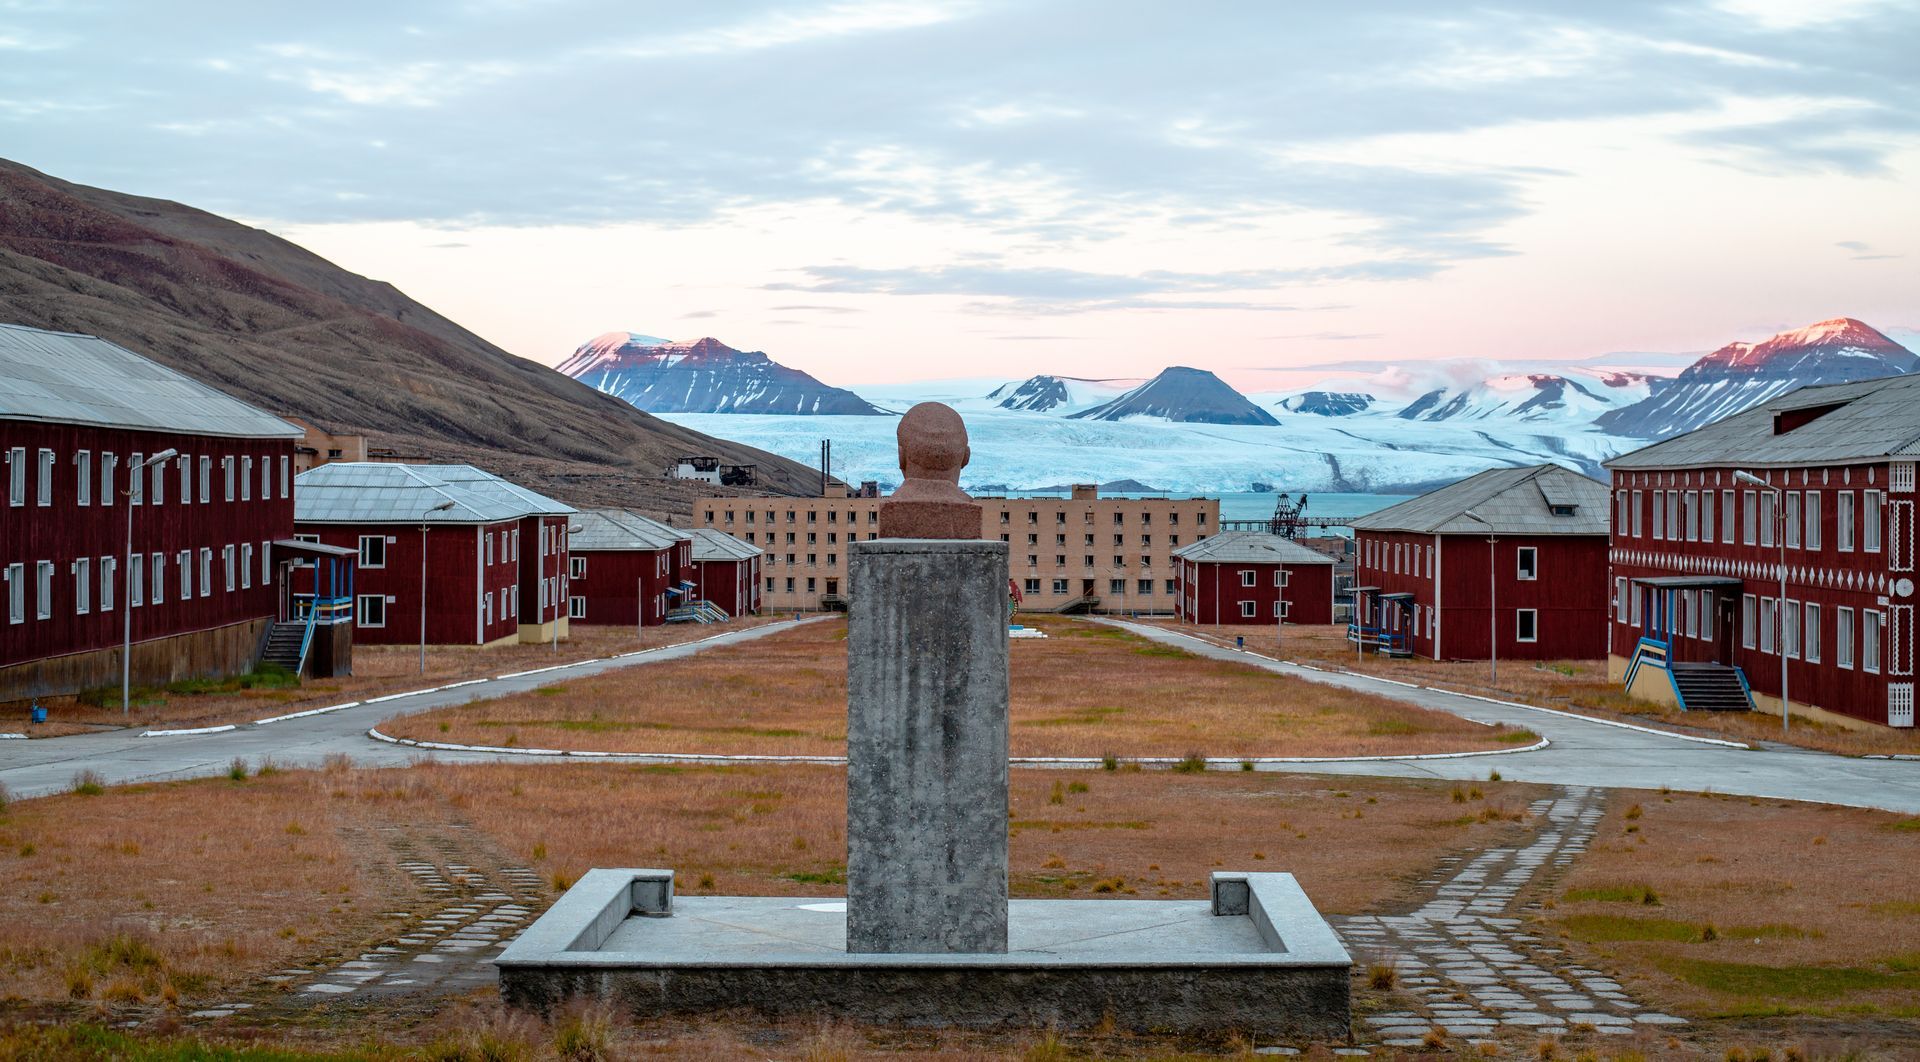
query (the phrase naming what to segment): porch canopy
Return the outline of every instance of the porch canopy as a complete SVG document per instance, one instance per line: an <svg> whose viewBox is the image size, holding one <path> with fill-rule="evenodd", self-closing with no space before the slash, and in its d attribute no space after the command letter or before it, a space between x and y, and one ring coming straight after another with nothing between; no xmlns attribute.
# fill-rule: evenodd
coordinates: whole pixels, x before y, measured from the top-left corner
<svg viewBox="0 0 1920 1062"><path fill-rule="evenodd" d="M322 543L288 539L272 541L272 546L275 552L312 560L357 557L357 549L330 545Z"/></svg>

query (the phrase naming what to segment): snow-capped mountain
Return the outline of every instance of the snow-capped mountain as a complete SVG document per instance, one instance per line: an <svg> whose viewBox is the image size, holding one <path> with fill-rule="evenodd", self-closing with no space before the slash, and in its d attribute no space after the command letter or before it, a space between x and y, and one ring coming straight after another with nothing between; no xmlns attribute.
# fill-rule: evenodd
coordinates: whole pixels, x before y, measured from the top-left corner
<svg viewBox="0 0 1920 1062"><path fill-rule="evenodd" d="M610 332L587 342L558 367L559 371L648 412L834 415L882 415L887 412L846 390L825 385L807 373L773 362L765 352L741 352L709 336L690 342L674 342L628 332Z"/></svg>
<svg viewBox="0 0 1920 1062"><path fill-rule="evenodd" d="M1679 434L1742 411L1798 387L1910 373L1920 369L1920 357L1866 324L1852 318L1838 318L1779 334L1759 343L1733 342L1701 358L1671 380L1656 380L1647 399L1594 418L1595 425L1613 434L1653 439Z"/></svg>
<svg viewBox="0 0 1920 1062"><path fill-rule="evenodd" d="M1341 417L1358 415L1366 412L1379 401L1375 396L1369 393L1314 390L1310 390L1278 400L1273 405L1289 412L1329 417Z"/></svg>
<svg viewBox="0 0 1920 1062"><path fill-rule="evenodd" d="M1089 379L1048 375L1037 375L1020 382L1003 384L985 396L999 408L1043 413L1070 414L1108 402L1141 384L1141 380Z"/></svg>
<svg viewBox="0 0 1920 1062"><path fill-rule="evenodd" d="M1106 403L1072 414L1071 418L1101 421L1112 421L1138 417L1152 417L1178 423L1277 425L1276 419L1208 371L1182 366L1168 367L1150 381Z"/></svg>
<svg viewBox="0 0 1920 1062"><path fill-rule="evenodd" d="M1650 378L1638 373L1602 372L1558 374L1529 373L1493 376L1465 388L1429 390L1396 412L1400 419L1429 421L1507 419L1526 421L1589 421L1604 413L1647 398Z"/></svg>

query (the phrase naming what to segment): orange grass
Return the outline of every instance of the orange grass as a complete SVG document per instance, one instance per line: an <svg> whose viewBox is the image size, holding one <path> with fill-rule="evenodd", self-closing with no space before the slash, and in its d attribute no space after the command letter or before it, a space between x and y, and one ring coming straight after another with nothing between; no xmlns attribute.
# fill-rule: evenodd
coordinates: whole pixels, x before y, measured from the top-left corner
<svg viewBox="0 0 1920 1062"><path fill-rule="evenodd" d="M418 646L355 646L353 675L311 680L290 688L203 693L171 692L159 689L136 689L130 717L122 717L117 686L105 694L106 706L90 705L75 697L41 699L49 711L49 723L40 727L27 726L28 704L10 704L0 710L0 729L16 730L37 737L49 737L106 727L168 725L193 726L238 722L453 681L492 676L516 670L596 658L708 637L730 630L775 621L770 617L746 617L721 625L677 624L644 628L576 625L555 651L549 643L508 645L488 648L461 646L427 646L426 674L421 674Z"/></svg>
<svg viewBox="0 0 1920 1062"><path fill-rule="evenodd" d="M65 795L11 804L0 818L0 995L33 1000L97 999L120 992L128 1002L202 996L288 964L298 956L335 951L367 938L388 910L412 897L412 886L389 864L370 864L362 839L378 815L374 802L328 800L335 777L316 772L278 772L237 783L225 780L114 787L97 796Z"/></svg>
<svg viewBox="0 0 1920 1062"><path fill-rule="evenodd" d="M1509 747L1530 739L1518 731L1490 728L1381 697L1342 691L1230 662L1209 660L1100 624L1055 617L1030 621L1050 634L1044 639L1012 643L1012 747L1015 755L1134 756L1331 756L1420 753ZM666 663L552 685L527 694L418 714L380 724L386 733L417 739L471 744L612 751L835 755L845 751L845 623L813 623L752 643Z"/></svg>
<svg viewBox="0 0 1920 1062"><path fill-rule="evenodd" d="M1920 820L1867 810L1698 794L1619 791L1590 848L1564 881L1555 908L1544 916L1580 948L1600 955L1604 968L1621 969L1663 1005L1689 1015L1759 1016L1797 1013L1920 1019L1920 903L1913 887L1920 854Z"/></svg>
<svg viewBox="0 0 1920 1062"><path fill-rule="evenodd" d="M1369 654L1358 659L1341 626L1287 626L1277 645L1273 628L1181 624L1174 621L1159 621L1171 628L1231 645L1235 636L1244 636L1249 649L1290 660L1478 694L1502 696L1530 704L1744 740L1781 742L1841 754L1920 754L1920 731L1885 727L1857 730L1795 717L1791 732L1783 737L1777 714L1689 712L1632 699L1618 683L1607 679L1605 660L1504 661L1499 664L1497 685L1491 682L1486 661L1435 661L1428 659L1395 659Z"/></svg>

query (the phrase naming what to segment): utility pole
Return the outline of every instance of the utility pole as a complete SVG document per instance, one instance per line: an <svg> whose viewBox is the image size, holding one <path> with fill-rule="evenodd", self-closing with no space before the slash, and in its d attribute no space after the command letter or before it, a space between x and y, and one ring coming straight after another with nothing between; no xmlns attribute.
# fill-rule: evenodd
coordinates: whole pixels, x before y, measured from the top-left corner
<svg viewBox="0 0 1920 1062"><path fill-rule="evenodd" d="M126 522L125 555L127 570L125 574L125 599L122 603L123 621L123 717L130 715L130 670L133 560L132 547L133 517L133 492L137 477L142 476L147 468L177 456L177 449L168 448L141 461L130 465L128 489L125 493L127 515Z"/></svg>
<svg viewBox="0 0 1920 1062"><path fill-rule="evenodd" d="M1497 599L1497 561L1495 545L1497 541L1492 524L1471 510L1464 510L1461 515L1488 528L1489 560L1489 577L1490 685L1497 686L1497 652L1498 630Z"/></svg>
<svg viewBox="0 0 1920 1062"><path fill-rule="evenodd" d="M1784 496L1781 488L1745 471L1735 471L1734 480L1757 486L1773 494L1776 544L1779 550L1778 580L1779 594L1776 603L1776 648L1780 662L1780 697L1783 734L1789 732L1788 659L1784 622L1787 605L1787 576Z"/></svg>

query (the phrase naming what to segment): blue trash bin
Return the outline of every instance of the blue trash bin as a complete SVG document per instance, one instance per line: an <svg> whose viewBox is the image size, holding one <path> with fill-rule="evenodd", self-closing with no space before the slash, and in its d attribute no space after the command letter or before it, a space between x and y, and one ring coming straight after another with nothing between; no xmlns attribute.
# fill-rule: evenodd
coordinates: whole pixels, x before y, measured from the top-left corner
<svg viewBox="0 0 1920 1062"><path fill-rule="evenodd" d="M47 717L47 710L36 702L32 704L30 711L30 719L33 724L45 724Z"/></svg>
<svg viewBox="0 0 1920 1062"><path fill-rule="evenodd" d="M1244 636L1236 636L1236 648L1240 649L1244 649Z"/></svg>

